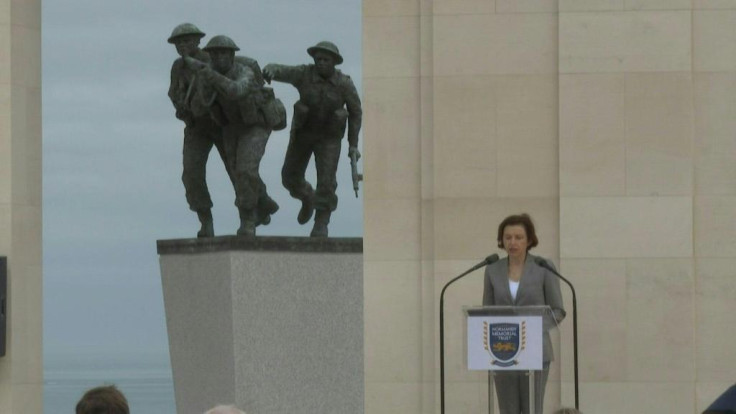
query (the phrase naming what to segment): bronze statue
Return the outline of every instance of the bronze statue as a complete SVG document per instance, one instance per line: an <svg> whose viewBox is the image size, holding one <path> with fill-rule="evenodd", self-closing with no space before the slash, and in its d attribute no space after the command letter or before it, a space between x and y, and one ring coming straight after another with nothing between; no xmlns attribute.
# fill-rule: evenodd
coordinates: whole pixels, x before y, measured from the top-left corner
<svg viewBox="0 0 736 414"><path fill-rule="evenodd" d="M175 27L167 42L175 45L179 57L174 62L171 69L171 81L168 94L176 110L176 117L185 123L183 149L183 170L182 179L185 189L187 201L191 210L196 212L202 227L197 234L198 237L214 237L213 221L211 212L212 204L206 181L206 165L212 146L216 147L232 181L233 177L227 165L220 127L213 122L206 108L192 106L192 100L196 78L196 70L190 65L186 65L186 58L207 64L210 60L209 55L199 48L200 39L206 35L193 24L185 22Z"/></svg>
<svg viewBox="0 0 736 414"><path fill-rule="evenodd" d="M361 102L352 80L334 67L344 62L336 45L330 42L323 41L307 49L308 54L313 58L314 64L294 66L268 64L263 69L263 77L269 82L273 80L292 84L299 91L300 99L295 103L288 147L282 171L282 182L292 197L299 199L302 203L297 219L300 224L308 222L314 213L315 217L311 237L327 237L331 213L336 209L338 201L335 191L337 186L336 172L341 150L341 143L347 124L348 140L348 155L355 163L361 157L357 147L362 117ZM305 178L305 172L313 153L317 171L316 192ZM353 177L357 196L357 177Z"/></svg>
<svg viewBox="0 0 736 414"><path fill-rule="evenodd" d="M212 38L204 49L210 55L211 65L190 57L184 57L186 64L196 69L198 78L193 97L193 106L207 108L212 119L221 127L227 162L234 178L236 198L235 203L239 210L240 224L237 235L254 236L256 225L270 223L270 215L278 211L278 206L266 193L266 189L259 173L260 162L272 129L285 128L285 111L280 101L276 99L271 88L264 88L264 81L256 62L252 59L235 56L235 52L241 49L227 36L220 35Z"/></svg>
<svg viewBox="0 0 736 414"><path fill-rule="evenodd" d="M236 174L236 162L237 140L224 140L222 119L213 118L212 107L216 91L209 86L209 99L202 99L203 89L208 88L206 81L202 78L207 72L204 68L209 67L211 59L207 51L199 48L200 39L206 35L192 23L182 23L174 29L168 41L175 45L180 56L172 65L169 95L176 110L176 117L185 122L184 157L184 171L182 176L190 208L197 213L201 226L197 237L214 237L213 221L211 211L212 203L206 183L206 165L210 151L213 145L217 148L235 190L237 203L238 188L243 188L238 180L246 179L243 174ZM242 56L237 56L235 60L251 69L262 90L257 95L261 101L266 100L263 107L271 110L268 114L279 117L285 128L285 111L282 104L274 97L271 88L262 88L264 83L260 68L255 60ZM258 174L258 192L255 225L265 225L270 223L271 217L279 208L278 204L268 196L265 185ZM273 115L274 108L283 110L283 114ZM241 232L241 234L250 234L253 232ZM266 98L260 98L265 94Z"/></svg>

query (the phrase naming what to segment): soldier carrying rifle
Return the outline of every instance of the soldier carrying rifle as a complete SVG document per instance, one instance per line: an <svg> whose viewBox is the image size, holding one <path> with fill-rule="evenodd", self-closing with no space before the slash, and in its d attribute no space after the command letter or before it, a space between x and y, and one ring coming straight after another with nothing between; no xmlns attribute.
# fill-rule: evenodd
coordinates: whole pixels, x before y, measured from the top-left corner
<svg viewBox="0 0 736 414"><path fill-rule="evenodd" d="M341 150L341 143L347 124L348 140L348 155L355 163L359 158L358 139L362 118L361 102L351 78L335 68L343 59L334 43L323 41L307 49L308 54L314 59L314 64L293 66L269 64L263 68L263 77L269 82L273 80L292 84L299 91L300 99L295 103L289 143L282 171L282 182L292 197L299 199L303 203L297 219L300 224L305 224L316 214L310 237L327 237L331 213L336 209L338 201L335 191L337 187L336 172ZM312 154L314 154L317 173L316 192L305 178L305 172Z"/></svg>

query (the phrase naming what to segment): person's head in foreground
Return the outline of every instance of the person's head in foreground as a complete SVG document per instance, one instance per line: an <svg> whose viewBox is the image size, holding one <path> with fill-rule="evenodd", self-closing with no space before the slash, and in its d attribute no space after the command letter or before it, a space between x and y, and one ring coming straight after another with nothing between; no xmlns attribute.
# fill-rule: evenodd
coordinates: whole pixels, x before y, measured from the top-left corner
<svg viewBox="0 0 736 414"><path fill-rule="evenodd" d="M79 401L76 406L76 414L129 414L129 408L128 403L125 397L113 384L109 386L102 386L91 389L86 392Z"/></svg>
<svg viewBox="0 0 736 414"><path fill-rule="evenodd" d="M203 414L246 414L244 412L233 405L218 405L207 411Z"/></svg>

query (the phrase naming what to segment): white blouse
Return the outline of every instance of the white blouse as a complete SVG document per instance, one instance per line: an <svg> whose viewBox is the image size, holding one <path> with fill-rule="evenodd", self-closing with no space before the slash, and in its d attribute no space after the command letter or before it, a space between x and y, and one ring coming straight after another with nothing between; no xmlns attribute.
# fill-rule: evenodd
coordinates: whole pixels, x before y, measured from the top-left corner
<svg viewBox="0 0 736 414"><path fill-rule="evenodd" d="M514 281L510 279L509 280L509 286L511 294L513 300L516 301L517 294L519 286L520 281Z"/></svg>

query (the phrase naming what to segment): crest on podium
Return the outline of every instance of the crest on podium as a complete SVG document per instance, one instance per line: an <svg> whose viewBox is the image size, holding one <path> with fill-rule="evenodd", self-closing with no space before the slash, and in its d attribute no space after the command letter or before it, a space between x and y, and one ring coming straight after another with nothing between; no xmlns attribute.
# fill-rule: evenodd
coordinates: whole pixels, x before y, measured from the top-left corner
<svg viewBox="0 0 736 414"><path fill-rule="evenodd" d="M494 323L490 324L484 321L484 347L491 357L493 365L497 365L501 367L508 367L519 364L516 358L525 347L526 337L526 320L519 323Z"/></svg>

